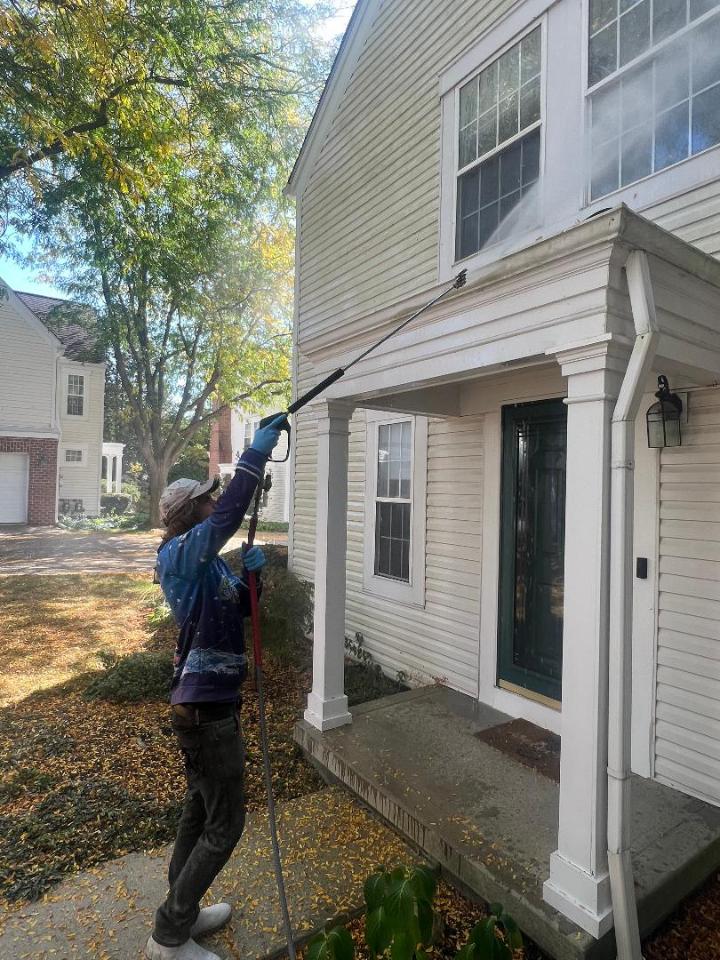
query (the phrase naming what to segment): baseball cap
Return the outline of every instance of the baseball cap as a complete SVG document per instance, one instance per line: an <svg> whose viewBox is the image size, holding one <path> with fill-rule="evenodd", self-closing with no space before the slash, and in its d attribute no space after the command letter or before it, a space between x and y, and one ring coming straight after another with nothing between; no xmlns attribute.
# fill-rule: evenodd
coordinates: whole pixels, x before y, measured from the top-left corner
<svg viewBox="0 0 720 960"><path fill-rule="evenodd" d="M204 495L215 491L220 486L220 477L215 477L203 483L199 481L187 478L181 478L168 485L161 495L159 504L162 523L166 524L174 512L191 499L196 499Z"/></svg>

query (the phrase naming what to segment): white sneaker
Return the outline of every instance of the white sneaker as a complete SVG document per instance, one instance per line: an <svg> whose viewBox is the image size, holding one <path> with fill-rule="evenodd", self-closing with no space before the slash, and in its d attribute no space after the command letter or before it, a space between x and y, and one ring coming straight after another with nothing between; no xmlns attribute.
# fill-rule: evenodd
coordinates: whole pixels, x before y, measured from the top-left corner
<svg viewBox="0 0 720 960"><path fill-rule="evenodd" d="M146 945L145 951L146 957L150 960L221 960L217 955L206 950L190 938L182 945L170 947L158 944L151 935Z"/></svg>
<svg viewBox="0 0 720 960"><path fill-rule="evenodd" d="M231 904L223 903L219 903L213 905L201 908L200 912L197 919L190 932L191 939L207 935L221 929L230 919L232 912Z"/></svg>

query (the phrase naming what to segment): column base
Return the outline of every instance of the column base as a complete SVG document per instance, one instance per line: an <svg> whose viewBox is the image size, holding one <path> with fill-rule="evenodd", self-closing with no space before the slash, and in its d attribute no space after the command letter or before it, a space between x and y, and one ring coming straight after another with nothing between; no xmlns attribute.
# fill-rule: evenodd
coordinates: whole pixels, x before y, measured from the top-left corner
<svg viewBox="0 0 720 960"><path fill-rule="evenodd" d="M562 856L559 851L554 851L550 861L550 878L543 884L543 896L545 901L578 926L598 940L613 927L613 918L609 874L605 873L599 876L593 876L574 863Z"/></svg>
<svg viewBox="0 0 720 960"><path fill-rule="evenodd" d="M308 695L308 705L303 718L321 732L352 723L352 716L348 708L348 701L345 695L324 700L313 692Z"/></svg>

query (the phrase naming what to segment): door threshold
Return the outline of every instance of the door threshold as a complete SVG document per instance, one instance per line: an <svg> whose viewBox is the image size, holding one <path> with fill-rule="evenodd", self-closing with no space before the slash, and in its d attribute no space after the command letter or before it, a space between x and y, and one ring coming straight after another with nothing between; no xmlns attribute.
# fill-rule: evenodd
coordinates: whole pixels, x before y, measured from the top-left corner
<svg viewBox="0 0 720 960"><path fill-rule="evenodd" d="M506 691L541 704L560 713L562 709L562 702L557 700L510 682L502 679L498 679L497 686Z"/></svg>

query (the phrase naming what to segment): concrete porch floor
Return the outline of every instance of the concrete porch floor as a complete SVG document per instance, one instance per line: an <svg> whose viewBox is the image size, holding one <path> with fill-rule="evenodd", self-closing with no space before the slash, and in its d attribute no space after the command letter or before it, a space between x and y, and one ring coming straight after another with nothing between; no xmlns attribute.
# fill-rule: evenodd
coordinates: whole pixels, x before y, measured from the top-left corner
<svg viewBox="0 0 720 960"><path fill-rule="evenodd" d="M512 718L442 686L418 689L353 708L353 724L323 733L301 720L294 736L309 757L386 819L454 879L486 901L501 901L527 935L556 960L615 958L613 934L596 941L542 901L542 885L548 875L550 854L556 849L559 785L477 739L475 734ZM720 810L652 781L633 779L633 852L642 932L647 934L720 864Z"/></svg>

